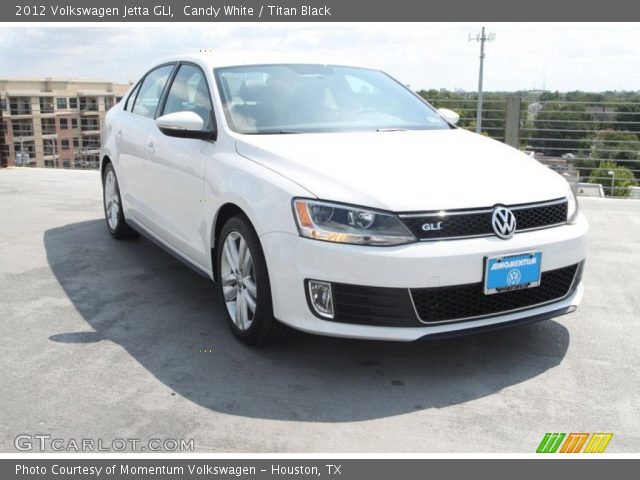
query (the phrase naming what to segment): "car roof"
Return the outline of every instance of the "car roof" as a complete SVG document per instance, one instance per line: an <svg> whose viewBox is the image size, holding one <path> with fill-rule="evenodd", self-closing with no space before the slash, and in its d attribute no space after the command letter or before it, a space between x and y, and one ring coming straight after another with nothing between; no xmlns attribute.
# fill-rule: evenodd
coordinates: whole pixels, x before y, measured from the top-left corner
<svg viewBox="0 0 640 480"><path fill-rule="evenodd" d="M196 53L179 55L173 56L155 64L159 64L176 61L189 61L203 65L211 68L250 65L277 64L306 64L335 65L376 69L373 66L364 64L362 62L323 56L282 53L260 52L220 52L208 50Z"/></svg>

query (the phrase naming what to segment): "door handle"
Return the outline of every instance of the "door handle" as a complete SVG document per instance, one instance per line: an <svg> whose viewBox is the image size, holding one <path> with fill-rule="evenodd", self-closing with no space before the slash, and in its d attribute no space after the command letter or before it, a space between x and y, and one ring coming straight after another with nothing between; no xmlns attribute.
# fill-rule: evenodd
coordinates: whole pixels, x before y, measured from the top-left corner
<svg viewBox="0 0 640 480"><path fill-rule="evenodd" d="M148 153L153 154L155 150L154 148L154 144L153 142L149 142L146 146L145 148Z"/></svg>

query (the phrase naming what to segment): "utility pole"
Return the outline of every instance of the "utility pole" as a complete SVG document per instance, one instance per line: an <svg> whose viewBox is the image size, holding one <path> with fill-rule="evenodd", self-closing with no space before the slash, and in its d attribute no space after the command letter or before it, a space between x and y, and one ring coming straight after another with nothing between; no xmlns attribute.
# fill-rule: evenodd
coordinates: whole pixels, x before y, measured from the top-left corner
<svg viewBox="0 0 640 480"><path fill-rule="evenodd" d="M57 168L58 164L56 156L56 145L57 135L53 135L51 139L52 144L53 158L53 164L54 168Z"/></svg>
<svg viewBox="0 0 640 480"><path fill-rule="evenodd" d="M476 133L481 133L482 125L482 115L483 93L483 66L485 55L485 41L492 41L496 38L494 33L485 34L485 27L482 27L481 31L482 32L473 36L469 33L469 41L476 41L480 42L480 65L479 70L478 93L477 105L476 128Z"/></svg>

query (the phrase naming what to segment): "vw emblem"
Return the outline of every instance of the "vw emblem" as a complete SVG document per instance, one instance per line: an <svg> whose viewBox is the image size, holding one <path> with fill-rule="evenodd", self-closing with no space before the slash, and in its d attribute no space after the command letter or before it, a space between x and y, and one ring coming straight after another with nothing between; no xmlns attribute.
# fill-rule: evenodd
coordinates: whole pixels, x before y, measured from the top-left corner
<svg viewBox="0 0 640 480"><path fill-rule="evenodd" d="M521 274L520 270L516 269L513 269L508 272L507 277L507 284L510 286L519 285L520 283L521 278Z"/></svg>
<svg viewBox="0 0 640 480"><path fill-rule="evenodd" d="M512 237L516 229L516 219L512 211L504 207L499 206L494 208L492 215L492 226L494 231L497 236L503 239L508 239Z"/></svg>

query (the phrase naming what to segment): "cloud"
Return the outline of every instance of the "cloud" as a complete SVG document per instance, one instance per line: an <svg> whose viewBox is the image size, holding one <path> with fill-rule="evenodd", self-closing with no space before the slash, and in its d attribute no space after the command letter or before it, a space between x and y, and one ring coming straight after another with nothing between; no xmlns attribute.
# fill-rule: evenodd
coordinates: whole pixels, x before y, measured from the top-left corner
<svg viewBox="0 0 640 480"><path fill-rule="evenodd" d="M53 27L0 27L0 62L3 76L37 76L101 78L124 82L138 78L148 66L166 56L208 48L216 50L250 50L307 53L333 58L337 55L378 66L414 88L459 88L475 91L477 83L479 45L467 39L468 34L479 31L479 25L451 24L282 24L278 23L252 24L211 23L185 26ZM614 28L604 25L499 24L488 28L496 33L496 41L487 44L485 86L486 90L517 90L545 86L553 90L637 90L640 76L637 72L640 44L635 41L637 26L624 24Z"/></svg>

